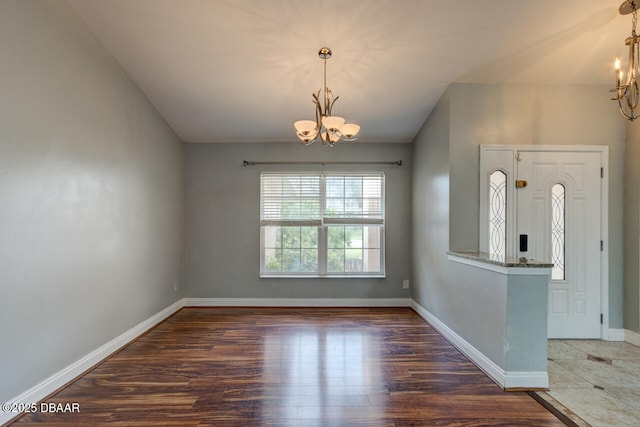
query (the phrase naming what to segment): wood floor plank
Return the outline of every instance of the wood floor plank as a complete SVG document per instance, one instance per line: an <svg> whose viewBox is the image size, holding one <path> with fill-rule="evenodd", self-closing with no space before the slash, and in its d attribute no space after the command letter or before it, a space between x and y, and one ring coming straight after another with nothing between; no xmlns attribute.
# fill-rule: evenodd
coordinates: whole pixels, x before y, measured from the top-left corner
<svg viewBox="0 0 640 427"><path fill-rule="evenodd" d="M333 426L350 425L383 426L560 426L564 424L525 393L503 391L409 308L194 308L183 309L131 344L44 401L79 404L80 412L41 412L25 415L14 422L13 426L87 426L238 426L253 425L276 426Z"/></svg>

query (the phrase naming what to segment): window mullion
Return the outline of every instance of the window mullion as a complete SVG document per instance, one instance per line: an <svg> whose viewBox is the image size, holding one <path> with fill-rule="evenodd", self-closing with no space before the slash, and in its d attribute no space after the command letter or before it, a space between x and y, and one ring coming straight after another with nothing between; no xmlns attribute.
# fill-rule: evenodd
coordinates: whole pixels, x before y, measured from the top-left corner
<svg viewBox="0 0 640 427"><path fill-rule="evenodd" d="M320 275L327 275L327 235L325 226L319 226L318 247L318 271Z"/></svg>
<svg viewBox="0 0 640 427"><path fill-rule="evenodd" d="M318 265L319 274L323 275L327 275L327 235L325 221L324 221L326 205L326 182L325 175L321 173L320 180L320 210L321 224L319 227L318 258L319 267Z"/></svg>

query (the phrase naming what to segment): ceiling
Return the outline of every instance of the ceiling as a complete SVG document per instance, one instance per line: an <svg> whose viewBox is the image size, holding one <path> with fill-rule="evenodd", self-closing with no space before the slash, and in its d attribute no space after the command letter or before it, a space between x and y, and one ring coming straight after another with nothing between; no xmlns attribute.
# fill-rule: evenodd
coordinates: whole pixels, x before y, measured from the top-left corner
<svg viewBox="0 0 640 427"><path fill-rule="evenodd" d="M177 0L66 0L139 87L184 142L296 142L294 120L315 118L311 95L322 87L322 64L317 51L325 45L331 48L334 56L327 61L327 84L339 98L333 112L361 125L359 142L411 142L448 85L453 82L605 85L614 86L613 60L617 55L627 62L624 41L631 31L631 17L618 14L621 0ZM604 87L602 97L610 97Z"/></svg>

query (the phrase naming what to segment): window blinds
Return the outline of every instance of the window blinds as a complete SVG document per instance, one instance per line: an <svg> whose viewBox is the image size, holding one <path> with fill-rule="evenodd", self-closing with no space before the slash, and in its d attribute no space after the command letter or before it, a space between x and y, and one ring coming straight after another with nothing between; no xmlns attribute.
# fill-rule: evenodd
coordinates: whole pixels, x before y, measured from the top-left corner
<svg viewBox="0 0 640 427"><path fill-rule="evenodd" d="M321 225L321 194L320 187L321 175L302 174L261 174L261 225Z"/></svg>
<svg viewBox="0 0 640 427"><path fill-rule="evenodd" d="M326 193L326 204L324 212L324 223L331 224L382 224L384 219L383 202L383 175L329 175L325 177Z"/></svg>
<svg viewBox="0 0 640 427"><path fill-rule="evenodd" d="M309 174L263 173L261 177L261 225L280 225L317 226L323 224L384 224L384 174Z"/></svg>

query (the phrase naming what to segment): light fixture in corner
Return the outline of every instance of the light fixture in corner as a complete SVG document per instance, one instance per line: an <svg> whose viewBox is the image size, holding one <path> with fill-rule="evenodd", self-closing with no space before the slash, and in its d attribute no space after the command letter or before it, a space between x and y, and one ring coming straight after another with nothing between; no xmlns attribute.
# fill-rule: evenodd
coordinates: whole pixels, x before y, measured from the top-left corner
<svg viewBox="0 0 640 427"><path fill-rule="evenodd" d="M621 15L632 14L632 30L631 35L624 41L629 48L628 68L626 77L620 67L620 59L616 58L615 65L615 69L616 87L609 91L616 95L611 99L618 102L620 112L628 121L634 121L638 116L635 115L640 97L640 89L639 84L636 79L640 74L640 70L638 61L640 60L640 39L636 31L638 5L635 0L625 0L618 9Z"/></svg>
<svg viewBox="0 0 640 427"><path fill-rule="evenodd" d="M333 147L335 143L341 140L346 141L353 141L360 129L358 124L345 123L345 118L332 115L333 106L339 97L334 97L326 82L326 63L332 54L331 49L324 47L319 50L319 56L323 61L324 65L323 82L323 88L316 93L312 94L313 102L316 106L316 120L301 120L294 123L296 133L302 144L307 145L312 144L319 135L323 145L327 145ZM322 102L320 99L322 94Z"/></svg>

